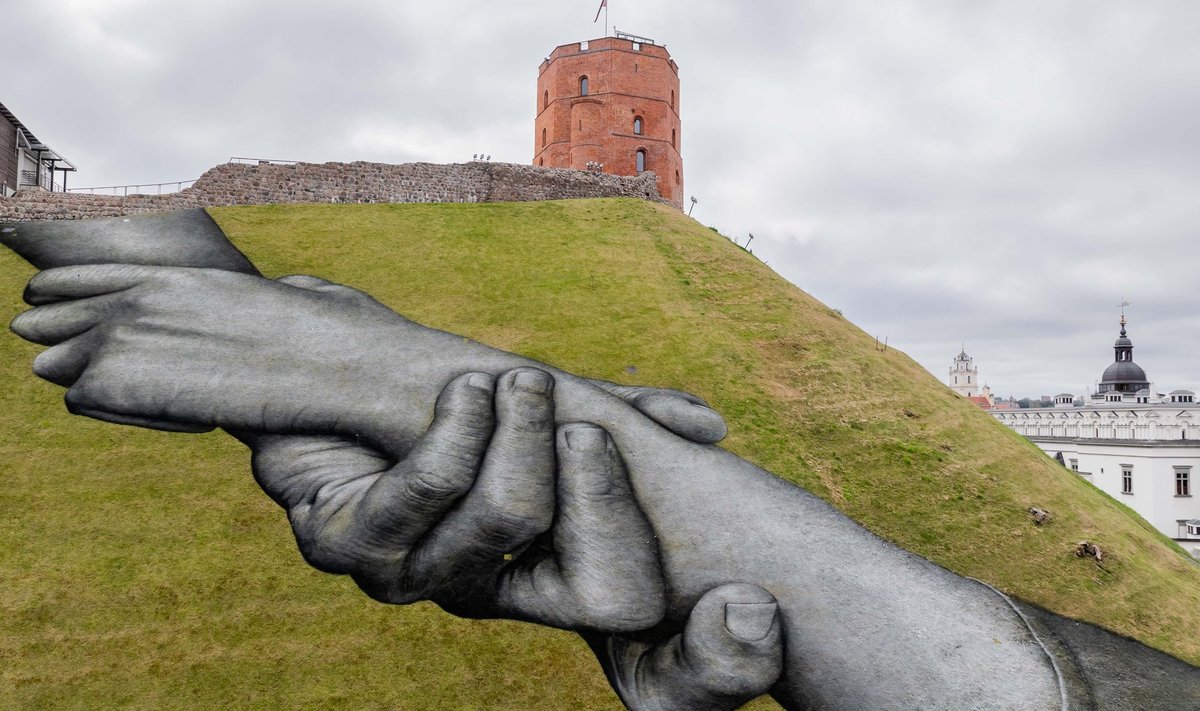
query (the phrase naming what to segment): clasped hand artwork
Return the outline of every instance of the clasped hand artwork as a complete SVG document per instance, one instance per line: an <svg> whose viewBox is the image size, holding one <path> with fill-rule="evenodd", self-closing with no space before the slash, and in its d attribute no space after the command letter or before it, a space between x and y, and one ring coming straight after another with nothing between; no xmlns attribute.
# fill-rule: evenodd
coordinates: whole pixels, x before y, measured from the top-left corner
<svg viewBox="0 0 1200 711"><path fill-rule="evenodd" d="M360 291L307 275L267 279L231 244L204 211L152 216L3 226L0 240L40 269L24 292L32 309L15 317L12 331L47 347L33 362L34 374L64 387L70 411L105 421L188 433L221 428L250 448L257 484L285 510L304 559L322 571L350 576L367 596L386 603L435 602L451 614L476 618L509 618L575 631L591 645L617 695L632 710L731 709L765 693L789 709L982 709L1199 708L1198 670L1138 644L1011 599L879 539L815 496L714 445L726 434L722 418L699 399L683 393L595 381L408 320Z"/></svg>

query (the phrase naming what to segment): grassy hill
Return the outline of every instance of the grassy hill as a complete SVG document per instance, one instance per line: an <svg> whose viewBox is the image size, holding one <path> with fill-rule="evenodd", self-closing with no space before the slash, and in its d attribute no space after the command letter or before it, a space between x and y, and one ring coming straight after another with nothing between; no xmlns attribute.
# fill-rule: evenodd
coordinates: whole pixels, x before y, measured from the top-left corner
<svg viewBox="0 0 1200 711"><path fill-rule="evenodd" d="M416 320L597 378L688 389L706 398L730 423L727 448L824 497L873 531L943 565L1066 615L1100 624L1200 665L1200 570L1144 522L952 393L900 351L878 351L872 338L717 234L669 208L632 199L511 204L228 207L212 212L234 241L268 274L311 273L358 286ZM37 380L28 371L37 348L9 334L1 337L0 477L0 708L195 708L542 709L619 707L588 651L573 635L514 623L459 621L428 605L397 608L371 603L347 580L311 571L300 559L282 513L253 485L245 450L224 435L182 436L111 426L65 414L59 388ZM8 253L0 253L0 313L7 319L23 308L18 297L32 269ZM1076 542L1094 540L1107 552L1103 564L1073 556ZM1052 511L1052 522L1038 528L1025 512L1032 505Z"/></svg>

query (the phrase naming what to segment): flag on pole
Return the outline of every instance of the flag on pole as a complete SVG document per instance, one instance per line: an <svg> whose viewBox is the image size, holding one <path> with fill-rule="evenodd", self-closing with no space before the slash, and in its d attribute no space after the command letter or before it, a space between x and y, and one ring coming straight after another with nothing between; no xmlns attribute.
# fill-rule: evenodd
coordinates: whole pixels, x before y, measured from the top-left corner
<svg viewBox="0 0 1200 711"><path fill-rule="evenodd" d="M594 23L598 21L601 11L607 8L607 0L601 0L601 3L599 7L595 18Z"/></svg>

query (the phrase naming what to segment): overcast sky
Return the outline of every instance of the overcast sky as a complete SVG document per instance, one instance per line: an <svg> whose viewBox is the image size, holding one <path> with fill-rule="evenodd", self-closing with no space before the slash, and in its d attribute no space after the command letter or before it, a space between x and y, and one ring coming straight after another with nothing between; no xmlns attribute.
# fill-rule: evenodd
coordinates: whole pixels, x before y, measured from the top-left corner
<svg viewBox="0 0 1200 711"><path fill-rule="evenodd" d="M1126 298L1136 358L1161 392L1200 385L1200 4L1194 0L1032 0L818 1L610 0L611 25L665 43L681 69L682 147L687 194L700 199L692 216L744 242L786 278L911 355L942 379L963 343L997 394L1023 396L1086 391L1111 360L1121 301ZM532 161L537 67L556 45L603 36L603 22L591 23L600 0L404 1L205 0L0 0L6 62L0 77L0 100L39 137L78 165L72 187L186 180L233 156L311 161L461 162L482 151L501 161Z"/></svg>

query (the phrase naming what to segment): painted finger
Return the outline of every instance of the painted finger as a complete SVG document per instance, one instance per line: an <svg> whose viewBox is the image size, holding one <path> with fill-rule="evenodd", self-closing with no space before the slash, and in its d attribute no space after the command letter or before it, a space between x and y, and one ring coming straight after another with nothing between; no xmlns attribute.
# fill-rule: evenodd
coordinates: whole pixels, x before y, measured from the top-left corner
<svg viewBox="0 0 1200 711"><path fill-rule="evenodd" d="M748 584L729 584L711 590L702 597L694 608L681 634L655 646L619 637L590 636L589 641L622 699L632 711L726 711L734 709L767 692L776 682L783 669L783 636L777 601L767 590Z"/></svg>
<svg viewBox="0 0 1200 711"><path fill-rule="evenodd" d="M496 406L496 426L478 477L470 492L432 533L414 555L413 566L437 587L463 575L494 571L502 562L504 556L525 546L549 528L554 516L555 499L554 482L555 463L554 442L553 378L545 372L531 368L521 368L503 374L497 379Z"/></svg>
<svg viewBox="0 0 1200 711"><path fill-rule="evenodd" d="M553 554L524 569L516 568L503 579L500 600L519 614L523 613L551 626L621 632L644 630L660 622L667 606L656 537L638 505L623 464L613 442L602 428L584 423L572 423L559 428L557 439L559 470L557 485L557 516L552 535Z"/></svg>
<svg viewBox="0 0 1200 711"><path fill-rule="evenodd" d="M383 473L364 495L357 518L362 534L387 545L399 548L408 546L427 533L473 485L492 432L494 420L492 403L495 379L485 373L469 373L457 378L444 388L438 399L433 423L405 460Z"/></svg>
<svg viewBox="0 0 1200 711"><path fill-rule="evenodd" d="M590 380L593 384L621 399L673 433L697 443L707 444L721 441L727 435L727 427L721 415L709 407L704 400L687 392L672 389L622 385L601 380Z"/></svg>
<svg viewBox="0 0 1200 711"><path fill-rule="evenodd" d="M83 416L114 424L133 426L169 432L188 433L204 433L212 431L216 427L209 425L202 425L155 419L120 413L109 412L104 410L90 408L68 407L72 414Z"/></svg>
<svg viewBox="0 0 1200 711"><path fill-rule="evenodd" d="M92 328L112 313L117 302L113 295L103 296L43 305L17 315L10 324L10 329L19 336L32 342L44 345L54 345L79 335Z"/></svg>
<svg viewBox="0 0 1200 711"><path fill-rule="evenodd" d="M90 334L84 334L61 343L46 350L34 358L32 369L35 375L54 384L66 387L72 386L85 370L96 347L95 340Z"/></svg>
<svg viewBox="0 0 1200 711"><path fill-rule="evenodd" d="M24 294L25 301L31 305L42 305L70 299L79 299L113 293L134 287L161 272L163 268L146 266L119 264L97 264L55 268L38 273L28 282Z"/></svg>

